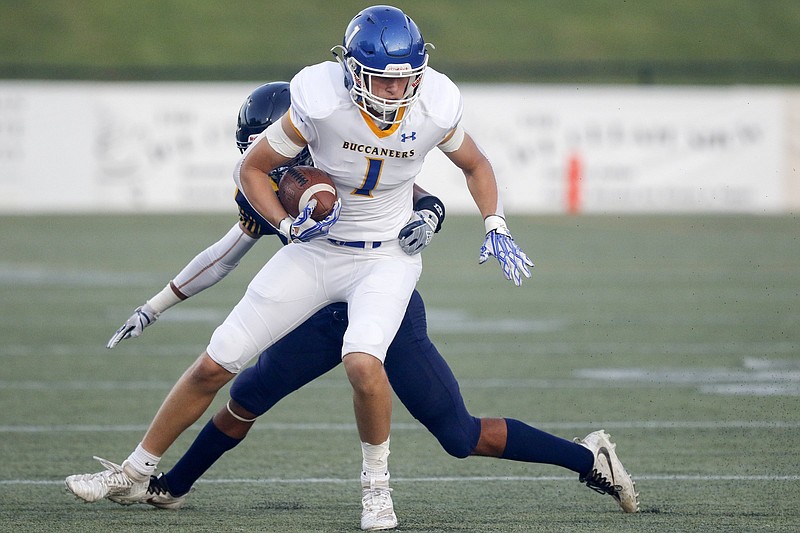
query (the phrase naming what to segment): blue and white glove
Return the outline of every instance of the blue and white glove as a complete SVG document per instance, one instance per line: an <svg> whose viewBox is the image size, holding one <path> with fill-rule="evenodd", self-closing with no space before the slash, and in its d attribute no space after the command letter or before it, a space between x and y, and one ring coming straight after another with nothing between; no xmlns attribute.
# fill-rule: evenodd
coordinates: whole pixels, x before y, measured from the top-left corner
<svg viewBox="0 0 800 533"><path fill-rule="evenodd" d="M439 217L433 212L427 209L414 212L408 222L400 231L398 236L401 248L408 255L413 255L421 252L430 243L439 223Z"/></svg>
<svg viewBox="0 0 800 533"><path fill-rule="evenodd" d="M483 264L490 256L495 256L500 264L506 279L513 281L516 286L520 286L522 282L522 275L530 279L531 275L529 267L533 267L534 263L518 246L514 241L507 227L504 218L498 215L491 215L485 218L486 237L479 256L479 264Z"/></svg>
<svg viewBox="0 0 800 533"><path fill-rule="evenodd" d="M144 304L136 309L129 319L121 326L109 340L106 347L110 349L114 348L121 340L138 337L142 334L144 328L152 324L157 320L159 313L155 312L148 304Z"/></svg>
<svg viewBox="0 0 800 533"><path fill-rule="evenodd" d="M323 220L318 222L312 219L311 216L317 204L316 200L312 199L299 214L297 218L293 220L289 217L282 220L279 229L280 233L291 242L307 242L315 238L327 236L331 227L339 218L341 207L341 201L337 198L329 215Z"/></svg>

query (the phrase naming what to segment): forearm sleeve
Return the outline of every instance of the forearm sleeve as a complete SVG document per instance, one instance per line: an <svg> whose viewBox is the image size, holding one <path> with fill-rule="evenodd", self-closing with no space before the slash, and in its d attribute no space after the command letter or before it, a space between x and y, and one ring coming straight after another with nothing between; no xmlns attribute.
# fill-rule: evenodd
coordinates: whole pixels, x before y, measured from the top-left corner
<svg viewBox="0 0 800 533"><path fill-rule="evenodd" d="M238 265L242 257L250 250L257 240L245 234L237 224L221 239L200 253L176 275L172 282L174 287L183 295L188 298L215 284L222 279Z"/></svg>

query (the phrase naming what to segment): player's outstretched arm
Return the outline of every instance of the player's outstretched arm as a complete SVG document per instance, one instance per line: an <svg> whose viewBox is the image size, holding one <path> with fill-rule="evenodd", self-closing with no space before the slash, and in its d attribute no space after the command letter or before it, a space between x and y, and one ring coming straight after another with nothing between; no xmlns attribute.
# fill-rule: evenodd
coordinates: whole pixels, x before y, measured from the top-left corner
<svg viewBox="0 0 800 533"><path fill-rule="evenodd" d="M479 257L479 264L483 264L490 256L494 256L498 261L507 280L513 281L516 286L520 286L522 282L522 275L530 279L531 273L528 267L534 267L533 263L529 258L514 241L503 217L496 215L491 215L484 220L487 233Z"/></svg>
<svg viewBox="0 0 800 533"><path fill-rule="evenodd" d="M494 256L500 264L506 279L513 281L517 286L521 285L523 276L530 278L531 274L529 268L534 266L530 259L514 241L504 219L493 169L489 161L468 134L462 132L463 138L458 147L444 153L464 172L469 190L484 219L486 234L479 258L479 264L485 263L489 256Z"/></svg>
<svg viewBox="0 0 800 533"><path fill-rule="evenodd" d="M251 249L258 239L258 235L249 234L237 223L227 234L193 258L175 277L172 281L143 305L135 309L133 313L108 341L106 347L112 349L123 340L140 336L145 328L153 324L163 312L180 302L212 286L220 281L238 265L242 257Z"/></svg>

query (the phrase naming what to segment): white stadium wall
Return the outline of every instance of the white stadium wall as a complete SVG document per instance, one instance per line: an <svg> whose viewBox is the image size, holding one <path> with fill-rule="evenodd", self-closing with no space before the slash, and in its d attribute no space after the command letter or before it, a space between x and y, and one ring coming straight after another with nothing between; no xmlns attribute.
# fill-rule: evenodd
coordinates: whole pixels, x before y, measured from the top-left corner
<svg viewBox="0 0 800 533"><path fill-rule="evenodd" d="M463 84L464 125L491 158L497 173L507 213L631 213L716 212L768 214L797 211L800 204L800 90L784 88L491 85ZM257 83L119 83L0 81L0 214L234 211L231 171L239 156L234 141L235 118L240 104ZM419 183L442 198L451 212L475 212L461 175L438 150L429 156Z"/></svg>

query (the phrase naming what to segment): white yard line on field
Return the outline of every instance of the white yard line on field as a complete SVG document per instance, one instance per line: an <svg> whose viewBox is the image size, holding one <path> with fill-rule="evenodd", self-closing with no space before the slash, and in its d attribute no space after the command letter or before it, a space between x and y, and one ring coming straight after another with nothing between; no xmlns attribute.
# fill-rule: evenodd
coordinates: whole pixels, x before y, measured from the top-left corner
<svg viewBox="0 0 800 533"><path fill-rule="evenodd" d="M765 358L784 357L794 358L800 348L799 343L788 341L764 342L633 342L572 341L568 342L552 341L523 342L518 340L508 341L493 338L491 342L461 342L457 340L449 340L442 346L445 359L500 353L512 356L556 356L561 355L584 356L615 353L626 353L667 357L673 355L735 355L743 357L747 362ZM6 343L0 346L0 357L39 356L106 355L110 353L101 342L92 343L36 344L24 344ZM161 355L188 357L199 354L205 347L206 338L197 343L167 343L155 345L133 341L125 345L126 354L163 356ZM166 314L159 319L159 323L176 322L199 322L212 315L216 318L207 322L214 324L221 322L225 315L208 309L178 310L171 316ZM119 311L120 322L128 316L129 308ZM508 336L507 328L500 328L499 333ZM436 333L435 326L428 325L430 332ZM13 325L8 317L4 317L8 326ZM183 314L180 321L176 317L179 313ZM109 326L117 327L116 321Z"/></svg>
<svg viewBox="0 0 800 533"><path fill-rule="evenodd" d="M783 481L795 482L800 480L800 475L690 475L668 474L635 475L636 481L674 481L725 482L762 481L766 482ZM472 476L416 477L396 477L392 476L392 483L489 482L529 482L574 481L576 476ZM353 478L298 478L294 479L272 478L236 478L226 479L199 479L198 484L255 484L259 485L280 484L353 484ZM62 485L64 480L33 480L17 479L15 480L0 480L0 486L35 485Z"/></svg>

